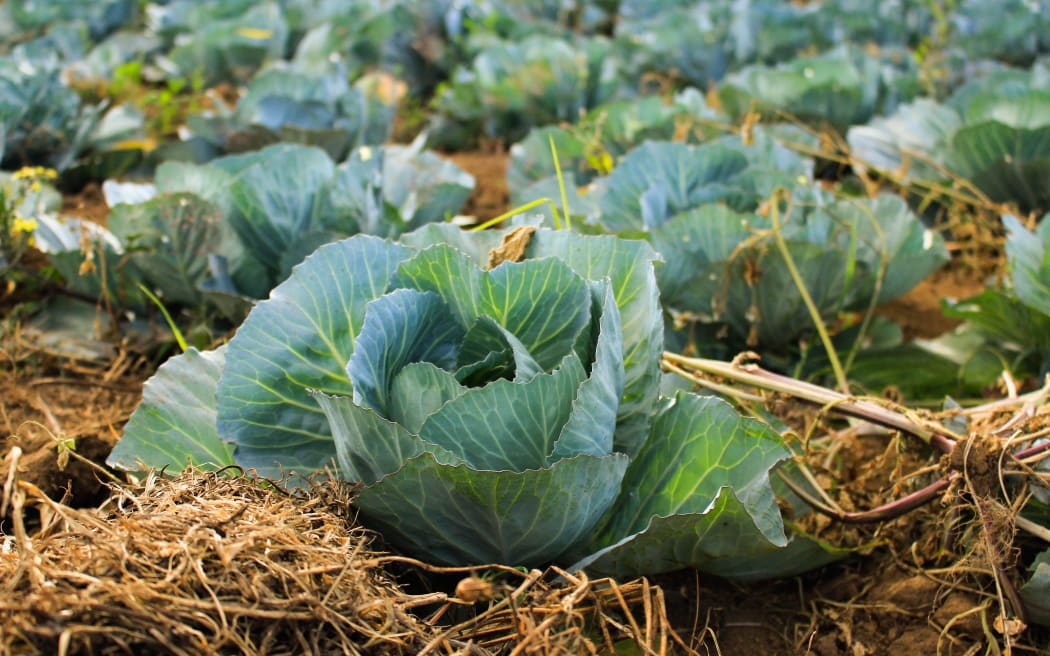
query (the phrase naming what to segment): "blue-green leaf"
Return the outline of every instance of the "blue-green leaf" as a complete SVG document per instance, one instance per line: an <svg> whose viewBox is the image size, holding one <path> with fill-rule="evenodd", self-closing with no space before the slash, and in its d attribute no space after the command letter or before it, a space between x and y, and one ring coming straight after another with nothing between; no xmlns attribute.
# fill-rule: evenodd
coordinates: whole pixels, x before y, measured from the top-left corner
<svg viewBox="0 0 1050 656"><path fill-rule="evenodd" d="M192 306L200 302L201 294L197 287L208 277L208 254L220 237L220 215L214 205L192 194L181 193L162 195L142 203L115 205L108 216L108 225L113 234L121 240L149 284L160 291L165 301Z"/></svg>
<svg viewBox="0 0 1050 656"><path fill-rule="evenodd" d="M443 447L479 470L509 470L516 471L544 467L554 449L554 444L568 420L577 391L587 374L574 352L552 374L541 374L524 383L498 380L481 388L473 389L449 401L427 419L420 430L420 437L427 442Z"/></svg>
<svg viewBox="0 0 1050 656"><path fill-rule="evenodd" d="M1026 613L1030 621L1045 626L1050 626L1050 550L1046 550L1037 555L1030 569L1030 577L1020 590Z"/></svg>
<svg viewBox="0 0 1050 656"><path fill-rule="evenodd" d="M134 471L152 468L167 469L174 474L189 465L210 469L234 464L231 449L220 437L216 427L215 393L217 383L224 364L225 346L213 351L201 352L192 347L185 352L168 360L145 385L142 400L125 427L124 436L106 459L109 466Z"/></svg>
<svg viewBox="0 0 1050 656"><path fill-rule="evenodd" d="M479 296L484 284L484 272L456 249L446 245L440 244L428 248L401 264L392 281L392 287L406 287L424 291L433 291L443 299L464 329L470 328L481 313Z"/></svg>
<svg viewBox="0 0 1050 656"><path fill-rule="evenodd" d="M364 322L347 366L347 373L353 386L355 403L375 410L388 417L392 380L405 365L415 362L430 362L444 369L455 368L457 348L463 334L462 328L449 313L448 308L437 294L407 289L397 289L372 301L367 306Z"/></svg>
<svg viewBox="0 0 1050 656"><path fill-rule="evenodd" d="M652 244L665 260L665 264L657 273L663 302L677 309L717 315L719 307L724 305L725 293L732 281L729 275L730 262L738 246L750 236L756 216L749 213L738 213L722 204L706 204L676 216L652 232Z"/></svg>
<svg viewBox="0 0 1050 656"><path fill-rule="evenodd" d="M279 474L280 469L308 472L323 468L336 455L327 421L307 390L314 389L337 395L353 395L353 390L345 370L364 319L366 304L387 290L389 280L400 262L412 253L407 248L372 237L358 236L322 247L294 270L291 277L272 291L270 299L256 305L229 345L227 364L218 387L218 422L220 434L236 444L237 462L267 475Z"/></svg>
<svg viewBox="0 0 1050 656"><path fill-rule="evenodd" d="M560 461L550 468L518 472L504 471L475 471L465 466L442 465L428 452L407 461L402 469L363 490L356 502L367 522L407 551L424 557L433 562L454 565L493 563L534 567L545 565L590 535L599 519L617 495L628 458L615 454L599 458L584 455Z"/></svg>
<svg viewBox="0 0 1050 656"><path fill-rule="evenodd" d="M394 378L390 393L390 406L388 418L403 426L413 433L418 433L426 419L448 401L464 393L468 389L460 384L454 375L428 362L417 362L405 366Z"/></svg>
<svg viewBox="0 0 1050 656"><path fill-rule="evenodd" d="M578 564L621 575L644 572L653 573L689 566L717 571L718 559L763 554L785 546L788 542L770 480L770 469L791 455L776 433L758 420L742 418L725 401L679 392L674 403L660 413L653 424L651 435L624 477L624 491L595 542L599 550Z"/></svg>
<svg viewBox="0 0 1050 656"><path fill-rule="evenodd" d="M488 253L501 243L504 231L488 230L478 232L466 231L451 223L432 223L401 236L398 242L422 251L437 245L447 245L464 254L479 268L484 267L488 261Z"/></svg>
<svg viewBox="0 0 1050 656"><path fill-rule="evenodd" d="M569 419L563 429L548 463L579 454L604 455L613 451L617 412L624 385L623 342L619 313L609 280L592 283L592 312L598 332L589 378L580 385Z"/></svg>
<svg viewBox="0 0 1050 656"><path fill-rule="evenodd" d="M329 421L335 441L334 452L341 479L368 485L399 469L405 460L423 452L423 442L401 425L387 420L372 409L358 406L349 397L328 395L321 392L313 392L313 396Z"/></svg>
<svg viewBox="0 0 1050 656"><path fill-rule="evenodd" d="M235 177L229 189L235 209L227 218L247 247L276 275L281 257L288 245L315 226L321 202L321 192L335 173L335 165L323 151L317 148L282 144L269 147L260 152L257 159Z"/></svg>
<svg viewBox="0 0 1050 656"><path fill-rule="evenodd" d="M749 160L738 150L722 145L712 145L698 148L687 144L650 142L636 148L628 154L605 181L605 192L601 198L601 222L609 231L618 232L657 227L673 215L707 202L717 201L727 194L722 184L747 168ZM643 213L643 196L649 200Z"/></svg>
<svg viewBox="0 0 1050 656"><path fill-rule="evenodd" d="M587 283L568 266L555 258L519 262L506 262L489 272L481 299L481 313L490 316L521 341L541 368L549 370L558 364L567 353L571 352L579 334L590 321L590 293Z"/></svg>
<svg viewBox="0 0 1050 656"><path fill-rule="evenodd" d="M663 318L656 281L654 263L660 258L646 242L621 239L609 236L585 236L566 231L539 230L533 235L526 253L530 257L554 257L566 263L582 277L594 281L609 277L622 320L622 327L625 376L624 391L619 408L615 449L632 456L645 439L648 432L651 409L658 395L660 378L659 359L663 349Z"/></svg>
<svg viewBox="0 0 1050 656"><path fill-rule="evenodd" d="M483 315L479 317L462 341L457 363L462 373L457 372L462 380L481 378L479 372L484 372L485 383L500 377L513 378L515 382L526 382L536 375L543 372L543 368L533 359L526 346L512 333L491 317ZM478 387L482 381L478 380L474 385Z"/></svg>
<svg viewBox="0 0 1050 656"><path fill-rule="evenodd" d="M1050 231L1042 225L1038 234L1031 233L1013 216L1007 215L1001 220L1009 232L1006 247L1010 270L1010 275L1014 293L1022 303L1050 317L1050 251L1047 246L1050 241Z"/></svg>

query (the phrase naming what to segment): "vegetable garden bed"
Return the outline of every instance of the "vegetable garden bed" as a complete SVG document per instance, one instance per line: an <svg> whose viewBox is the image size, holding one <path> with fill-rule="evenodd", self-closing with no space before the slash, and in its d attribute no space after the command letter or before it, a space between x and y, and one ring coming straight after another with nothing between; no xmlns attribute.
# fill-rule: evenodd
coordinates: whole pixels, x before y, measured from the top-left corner
<svg viewBox="0 0 1050 656"><path fill-rule="evenodd" d="M1027 653L1050 646L1050 440L1050 234L1047 3L913 2L691 2L463 3L102 1L45 5L17 0L0 7L0 236L3 454L0 650L12 653L814 653Z"/></svg>

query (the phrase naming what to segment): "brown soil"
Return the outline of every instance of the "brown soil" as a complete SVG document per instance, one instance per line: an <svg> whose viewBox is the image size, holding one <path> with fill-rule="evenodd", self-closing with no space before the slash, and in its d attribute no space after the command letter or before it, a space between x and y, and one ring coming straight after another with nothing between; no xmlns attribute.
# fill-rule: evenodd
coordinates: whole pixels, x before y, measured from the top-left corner
<svg viewBox="0 0 1050 656"><path fill-rule="evenodd" d="M509 207L509 193L506 181L507 154L495 148L492 152L484 151L468 151L445 154L445 157L475 177L476 184L473 192L463 210L463 214L473 216L482 222L497 216L507 211Z"/></svg>
<svg viewBox="0 0 1050 656"><path fill-rule="evenodd" d="M906 294L879 308L876 313L888 318L900 326L906 339L928 339L940 336L956 327L961 322L944 316L941 305L943 300L963 300L978 294L985 288L986 283L981 273L972 269L949 265L931 275Z"/></svg>
<svg viewBox="0 0 1050 656"><path fill-rule="evenodd" d="M0 370L0 428L4 438L2 452L5 456L14 446L23 451L20 472L23 480L33 483L52 498L66 500L78 506L90 505L104 498L106 493L95 465L103 462L121 435L124 424L141 397L142 384L148 373L145 367L123 355L104 368L57 358L19 341L17 335L6 339L0 354L6 365Z"/></svg>
<svg viewBox="0 0 1050 656"><path fill-rule="evenodd" d="M100 186L94 182L90 182L75 194L64 196L61 210L61 214L88 220L106 227L109 210Z"/></svg>

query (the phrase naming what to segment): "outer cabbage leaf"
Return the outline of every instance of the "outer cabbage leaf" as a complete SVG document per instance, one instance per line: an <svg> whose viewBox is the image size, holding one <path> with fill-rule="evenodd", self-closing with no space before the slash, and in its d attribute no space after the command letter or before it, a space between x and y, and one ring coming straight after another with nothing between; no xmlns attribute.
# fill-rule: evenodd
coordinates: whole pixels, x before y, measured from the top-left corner
<svg viewBox="0 0 1050 656"><path fill-rule="evenodd" d="M1008 231L1008 237L1006 247L1013 293L1024 304L1050 318L1050 240L1050 214L1044 217L1034 234L1029 232L1025 228L1015 217L1008 215L1003 217L1003 222Z"/></svg>
<svg viewBox="0 0 1050 656"><path fill-rule="evenodd" d="M296 48L293 60L298 67L321 71L329 70L334 59L346 67L346 76L350 79L359 79L369 71L381 70L394 75L406 83L413 98L428 97L437 83L447 77L456 55L445 41L463 30L456 22L463 20L461 14L478 10L476 5L449 3L379 3L357 0L353 2L327 2L325 10L319 10L318 3L307 0L296 0L286 5L290 20L306 31ZM293 21L293 14L301 15L301 19Z"/></svg>
<svg viewBox="0 0 1050 656"><path fill-rule="evenodd" d="M601 457L582 455L560 460L548 468L523 471L476 471L463 466L443 465L428 452L407 461L400 471L363 490L356 501L366 519L389 539L413 553L424 554L433 562L452 564L498 563L537 566L555 560L575 544L586 539L620 490L620 482L629 459L616 453Z"/></svg>
<svg viewBox="0 0 1050 656"><path fill-rule="evenodd" d="M162 298L181 305L194 306L201 301L201 293L198 288L209 276L208 250L219 238L221 217L213 205L192 194L181 193L163 195L142 203L117 205L110 211L108 226L127 248L146 281L161 292Z"/></svg>
<svg viewBox="0 0 1050 656"><path fill-rule="evenodd" d="M10 0L7 7L10 17L19 28L28 32L62 22L81 22L88 27L92 37L97 39L116 28L129 22L136 15L136 3L132 0L70 0L60 3L41 3L30 0Z"/></svg>
<svg viewBox="0 0 1050 656"><path fill-rule="evenodd" d="M307 390L314 389L333 394L350 395L354 392L344 368L352 353L353 343L364 321L366 304L386 292L390 278L400 262L411 254L407 248L372 237L361 236L322 247L294 270L290 278L273 290L269 299L257 304L229 344L226 364L218 389L218 423L220 435L237 444L236 456L238 463L272 476L282 468L305 474L325 467L336 454L327 420Z"/></svg>
<svg viewBox="0 0 1050 656"><path fill-rule="evenodd" d="M515 140L523 138L531 126L576 120L585 110L611 99L622 83L616 74L618 61L610 52L610 43L598 37L571 42L548 36L534 35L515 42L497 43L483 49L475 58L469 68L460 68L453 74L451 82L438 93L435 100L436 113L428 131L429 144L439 146L459 146L473 135L481 134Z"/></svg>
<svg viewBox="0 0 1050 656"><path fill-rule="evenodd" d="M781 112L807 122L825 122L842 131L855 124L869 120L876 111L884 112L892 110L902 99L907 100L918 91L917 72L909 69L899 70L900 66L912 61L910 57L900 57L895 61L888 52L875 58L860 50L843 47L815 57L801 57L775 67L751 66L729 75L720 88L720 96L729 114L738 120L751 110L774 115Z"/></svg>
<svg viewBox="0 0 1050 656"><path fill-rule="evenodd" d="M960 89L943 106L925 99L903 106L892 116L874 121L869 126L851 128L848 138L857 166L869 166L901 178L906 184L918 184L927 188L933 183L943 182L954 175L968 179L990 198L998 202L1015 202L1026 212L1050 207L1050 197L1043 182L1050 174L1050 98L1034 73L1020 76L997 75L986 81L976 81Z"/></svg>
<svg viewBox="0 0 1050 656"><path fill-rule="evenodd" d="M671 104L653 96L607 103L589 111L577 124L570 127L548 126L531 130L526 138L511 147L507 175L513 205L520 205L541 196L525 192L537 182L557 176L548 139L553 138L557 151L563 179L576 186L583 186L612 166L616 160L645 141L683 139L692 143L715 137L714 131L706 125L726 118L708 106L703 96L695 89L690 88L677 95Z"/></svg>
<svg viewBox="0 0 1050 656"><path fill-rule="evenodd" d="M326 184L335 174L335 165L321 149L293 146L277 145L260 152L256 161L239 172L231 183L230 191L234 208L228 219L245 245L269 268L272 276L277 278L280 259L288 245L316 224L320 211L320 195Z"/></svg>
<svg viewBox="0 0 1050 656"><path fill-rule="evenodd" d="M125 438L118 443L107 459L108 466L134 471L150 468L165 469L176 472L190 465L203 468L219 468L234 464L231 448L219 436L216 426L216 387L225 361L225 347L203 353L192 347L185 352L168 360L144 386L142 401L125 426Z"/></svg>
<svg viewBox="0 0 1050 656"><path fill-rule="evenodd" d="M690 3L689 7L664 7L663 11L647 15L638 15L630 11L622 14L616 24L617 47L623 63L624 75L637 84L641 84L654 72L660 72L680 81L703 88L722 78L732 61L732 42L729 38L729 3Z"/></svg>
<svg viewBox="0 0 1050 656"><path fill-rule="evenodd" d="M1008 233L1006 248L1009 267L1009 277L1005 286L998 289L988 289L977 296L946 306L946 316L966 320L966 339L952 341L950 336L935 340L934 344L955 354L954 360L966 362L988 362L984 367L967 366L972 385L992 384L1004 368L1018 378L1039 377L1045 373L1050 352L1050 253L1046 246L1050 241L1050 220L1044 217L1034 232L1029 232L1017 218L1007 214L1002 219Z"/></svg>
<svg viewBox="0 0 1050 656"><path fill-rule="evenodd" d="M507 230L488 230L477 232L464 230L457 226L449 223L433 223L401 236L400 243L421 250L437 245L448 245L466 256L478 269L487 266L488 254L500 244Z"/></svg>
<svg viewBox="0 0 1050 656"><path fill-rule="evenodd" d="M1013 201L1026 210L1050 208L1050 195L1044 182L1050 177L1050 93L1034 89L1023 96L1000 98L981 96L972 102L966 114L966 124L953 135L946 163L954 171L971 180L995 202Z"/></svg>
<svg viewBox="0 0 1050 656"><path fill-rule="evenodd" d="M812 179L812 161L799 155L780 143L780 136L771 129L755 128L752 139L746 143L738 136L725 137L700 146L667 142L648 142L628 153L609 176L597 182L601 212L597 220L607 229L616 232L653 231L677 215L707 203L722 202L737 210L754 210L778 187L793 187ZM788 139L803 142L805 137L787 132Z"/></svg>
<svg viewBox="0 0 1050 656"><path fill-rule="evenodd" d="M34 216L38 225L34 233L37 248L44 252L70 289L78 293L98 298L105 294L113 302L123 307L143 307L144 298L136 284L143 279L142 274L133 262L126 260L123 246L114 235L94 222L71 218L64 218L45 214ZM82 244L88 244L92 264L87 264Z"/></svg>
<svg viewBox="0 0 1050 656"><path fill-rule="evenodd" d="M848 238L856 237L856 256L859 267L854 276L854 287L849 290L848 309L864 310L872 303L881 304L903 295L948 261L949 255L942 237L924 225L900 197L883 194L870 199L846 199L831 204L826 211L830 219L829 230L838 232L838 241L841 247L849 247Z"/></svg>
<svg viewBox="0 0 1050 656"><path fill-rule="evenodd" d="M190 139L198 139L209 144L218 152L237 152L255 149L281 141L314 146L324 149L333 160L342 161L351 149L367 144L382 144L388 136L393 110L361 90L350 86L346 74L338 68L317 73L281 62L269 66L253 79L234 111L192 116L188 121Z"/></svg>
<svg viewBox="0 0 1050 656"><path fill-rule="evenodd" d="M953 7L950 33L947 37L948 42L961 49L972 59L994 58L1027 67L1039 53L1045 51L1040 42L1046 24L1045 5L1017 0L1005 0L992 4L975 0L963 0Z"/></svg>
<svg viewBox="0 0 1050 656"><path fill-rule="evenodd" d="M213 271L206 287L253 298L261 297L284 278L303 257L321 245L360 232L388 237L459 211L473 187L473 178L450 163L442 162L435 154L421 151L421 145L388 147L361 148L339 167L319 148L279 143L250 153L222 157L202 166L169 161L158 168L157 184L160 191L190 191L215 204L222 216L218 233L206 253L224 258L231 286Z"/></svg>
<svg viewBox="0 0 1050 656"><path fill-rule="evenodd" d="M744 154L727 146L715 145L697 148L683 144L649 142L631 151L603 182L605 190L601 198L601 223L608 229L615 232L658 227L673 215L704 203L720 200L729 194L723 183L748 168L748 160Z"/></svg>
<svg viewBox="0 0 1050 656"><path fill-rule="evenodd" d="M1046 626L1050 626L1050 549L1040 553L1035 559L1030 568L1030 577L1020 590L1021 597L1025 605L1025 611L1030 621Z"/></svg>
<svg viewBox="0 0 1050 656"><path fill-rule="evenodd" d="M278 3L271 1L259 3L203 3L182 1L170 4L153 12L152 21L162 31L184 32L185 36L168 54L172 66L183 77L201 73L206 84L213 85L224 80L245 80L268 60L280 59L284 53L289 34L288 27Z"/></svg>
<svg viewBox="0 0 1050 656"><path fill-rule="evenodd" d="M651 232L652 242L668 263L658 274L665 304L689 312L708 322L726 325L733 346L774 349L789 346L812 327L812 321L781 253L773 242L769 220L761 215L735 212L721 205L707 205L678 215ZM839 311L865 308L900 296L948 260L942 238L924 227L901 200L890 196L832 202L825 193L798 190L800 201L782 228L786 246L821 316L830 320Z"/></svg>
<svg viewBox="0 0 1050 656"><path fill-rule="evenodd" d="M904 181L938 181L944 178L942 170L944 155L952 136L962 124L959 115L951 109L928 99L918 99L911 103L902 105L890 116L876 118L867 125L850 127L847 137L856 166L868 167L902 176Z"/></svg>
<svg viewBox="0 0 1050 656"><path fill-rule="evenodd" d="M774 574L763 559L790 546L769 477L773 467L792 456L774 431L759 421L740 417L728 404L718 399L681 393L654 420L650 438L628 469L624 479L624 491L591 544L595 551L573 565L619 576L662 572L691 566L722 575L755 578ZM808 562L778 561L789 571L816 566L838 557L822 549L802 549Z"/></svg>
<svg viewBox="0 0 1050 656"><path fill-rule="evenodd" d="M5 168L15 168L25 165L45 165L60 171L70 166L86 145L99 115L99 108L82 108L78 94L61 81L59 68L17 63L13 58L0 58L0 136L4 141L4 146L0 148Z"/></svg>
<svg viewBox="0 0 1050 656"><path fill-rule="evenodd" d="M731 53L736 64L744 64L753 62L772 63L790 60L800 52L808 49L823 50L832 45L836 37L839 42L848 40L834 33L834 28L830 23L829 6L803 6L766 0L747 0L743 2L730 3L732 14L730 24ZM867 6L869 12L873 9Z"/></svg>
<svg viewBox="0 0 1050 656"><path fill-rule="evenodd" d="M451 162L432 152L423 150L423 140L418 140L410 146L388 145L383 150L383 196L385 201L398 209L402 230L412 230L431 222L445 221L460 211L473 191L475 184L474 178Z"/></svg>

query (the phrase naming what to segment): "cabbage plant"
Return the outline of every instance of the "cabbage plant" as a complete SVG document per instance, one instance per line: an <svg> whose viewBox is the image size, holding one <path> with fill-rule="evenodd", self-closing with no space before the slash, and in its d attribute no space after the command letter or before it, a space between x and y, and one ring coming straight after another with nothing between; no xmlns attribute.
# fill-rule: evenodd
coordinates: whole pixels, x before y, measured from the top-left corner
<svg viewBox="0 0 1050 656"><path fill-rule="evenodd" d="M739 119L752 110L775 116L782 113L810 123L826 123L843 132L850 126L867 121L875 114L892 111L902 101L910 100L919 90L917 66L907 51L883 51L875 57L859 49L843 46L817 56L797 58L776 66L752 65L728 75L718 91L727 112L735 119Z"/></svg>
<svg viewBox="0 0 1050 656"><path fill-rule="evenodd" d="M757 420L743 419L724 401L682 393L668 399L657 398L663 328L654 269L655 254L645 242L540 229L468 234L436 223L394 242L361 235L321 247L255 308L228 345L214 352L190 351L169 361L154 376L109 463L124 468L240 465L266 476L308 475L327 467L362 487L355 502L364 520L406 552L440 563L574 564L621 574L700 566L727 576L756 577L801 571L837 556L814 541L787 537L769 478L771 468L791 455L775 431Z"/></svg>
<svg viewBox="0 0 1050 656"><path fill-rule="evenodd" d="M608 231L647 238L665 262L656 273L664 305L707 337L697 346L708 353L733 354L744 349L761 349L767 356L789 352L813 329L813 319L792 277L790 258L822 319L830 322L842 312L863 311L902 295L947 261L948 255L942 238L925 227L901 199L890 196L838 200L813 182L812 162L781 144L780 139L799 140L792 130L756 127L748 144L736 135L697 146L665 142L648 142L626 154L610 175L594 183L598 207L597 222ZM777 245L767 200L779 186L792 191L793 210L781 206L783 250Z"/></svg>
<svg viewBox="0 0 1050 656"><path fill-rule="evenodd" d="M975 82L961 88L944 104L924 99L900 107L894 114L850 129L847 137L857 166L863 166L891 176L904 184L924 189L947 184L953 176L970 181L993 202L1014 202L1025 212L1050 209L1050 195L1044 182L1050 174L1050 94L1045 89L1045 80L1034 72L1029 76L1000 74L988 81Z"/></svg>
<svg viewBox="0 0 1050 656"><path fill-rule="evenodd" d="M299 143L323 148L335 161L343 160L351 149L364 145L382 144L388 136L394 110L349 84L345 72L336 65L326 72L317 72L281 62L268 67L255 77L233 111L224 109L222 105L208 115L191 116L188 120L188 138L199 151L212 153L216 156L226 152L245 152L278 142Z"/></svg>
<svg viewBox="0 0 1050 656"><path fill-rule="evenodd" d="M435 113L428 131L431 146L460 147L477 134L514 140L524 137L530 127L563 121L574 122L587 109L611 100L617 93L628 94L627 84L618 79L619 60L614 56L611 44L601 37L581 38L571 41L535 34L518 42L499 42L485 48L475 57L471 66L458 68L449 83L438 90L434 102Z"/></svg>
<svg viewBox="0 0 1050 656"><path fill-rule="evenodd" d="M195 309L207 304L235 323L243 319L253 299L262 298L318 246L359 233L391 237L459 212L475 184L471 176L418 143L408 146L393 145L359 149L338 165L320 148L280 143L250 153L220 158L202 166L170 161L157 168L156 184L137 187L138 195L108 195L112 206L106 228L84 222L61 220L50 214L40 217L38 241L70 289L92 296L106 295L110 302L127 309L151 305L138 286L145 283L166 305ZM93 271L84 266L83 244L89 243L99 265Z"/></svg>

